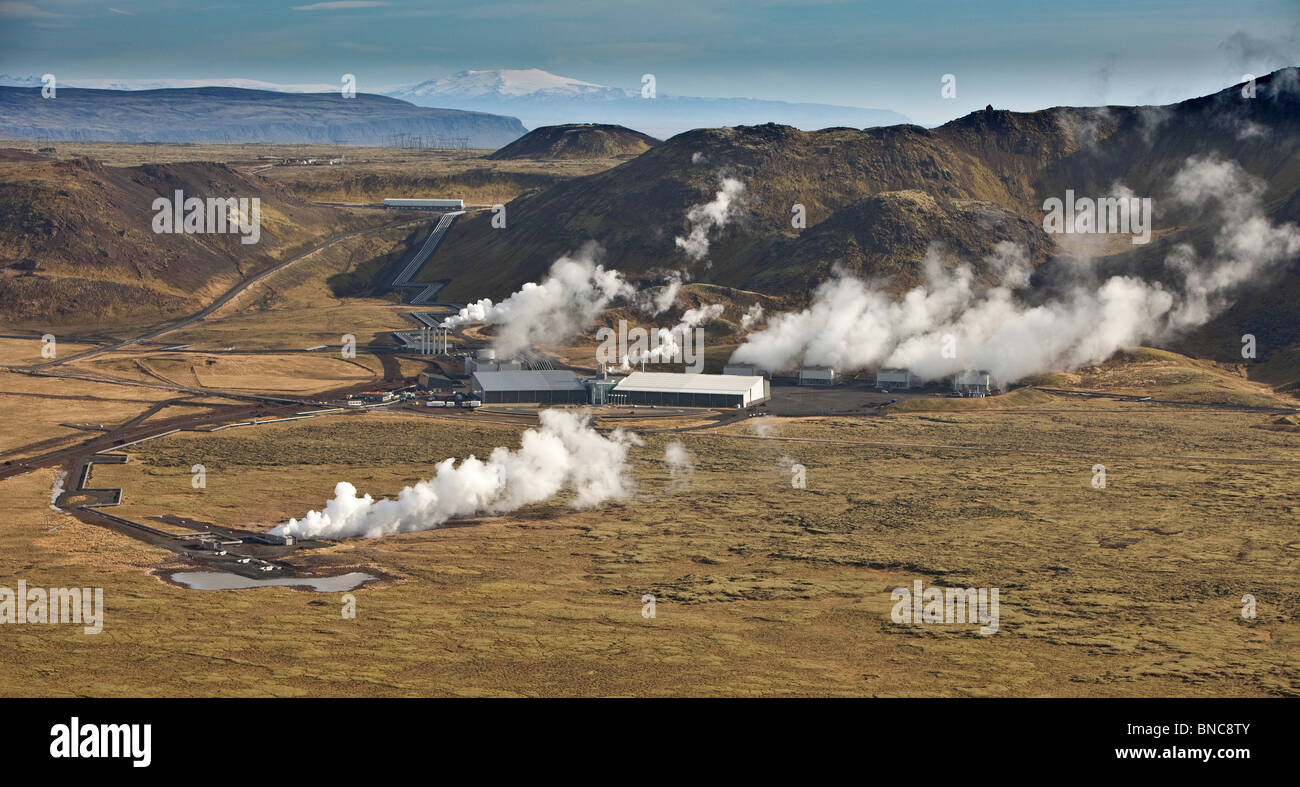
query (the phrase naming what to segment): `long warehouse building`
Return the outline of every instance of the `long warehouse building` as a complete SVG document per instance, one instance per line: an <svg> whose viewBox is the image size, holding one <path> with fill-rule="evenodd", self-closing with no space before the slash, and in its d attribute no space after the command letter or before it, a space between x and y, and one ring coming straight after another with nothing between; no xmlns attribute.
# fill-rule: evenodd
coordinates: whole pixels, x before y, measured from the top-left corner
<svg viewBox="0 0 1300 787"><path fill-rule="evenodd" d="M633 372L613 387L610 400L615 403L702 407L747 407L767 400L770 396L769 381L760 376L675 373Z"/></svg>
<svg viewBox="0 0 1300 787"><path fill-rule="evenodd" d="M384 208L389 209L441 210L464 210L464 202L460 199L417 199L395 198L384 198L383 203Z"/></svg>
<svg viewBox="0 0 1300 787"><path fill-rule="evenodd" d="M515 370L511 371L474 371L471 377L470 391L485 403L533 403L554 404L563 403L582 404L588 401L587 389L573 372L560 370L541 370L531 371Z"/></svg>

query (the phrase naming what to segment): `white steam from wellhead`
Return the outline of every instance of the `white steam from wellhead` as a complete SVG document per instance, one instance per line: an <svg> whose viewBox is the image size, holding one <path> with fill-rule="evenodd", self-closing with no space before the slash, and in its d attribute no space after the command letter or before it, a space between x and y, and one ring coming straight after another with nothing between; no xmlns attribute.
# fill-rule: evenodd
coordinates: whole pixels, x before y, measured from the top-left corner
<svg viewBox="0 0 1300 787"><path fill-rule="evenodd" d="M529 282L498 304L487 298L468 305L441 323L441 327L454 328L463 324L477 322L501 326L492 346L508 358L539 343L553 343L575 335L593 324L604 309L619 298L630 298L636 291L620 272L606 268L596 261L602 252L595 243L587 243L573 256L565 255L553 263L546 277L539 283Z"/></svg>
<svg viewBox="0 0 1300 787"><path fill-rule="evenodd" d="M675 237L676 246L682 249L693 261L699 261L707 255L710 245L710 236L723 227L740 212L742 198L744 191L744 183L737 178L726 177L721 180L721 187L710 202L692 206L687 213L687 220L692 225L686 236Z"/></svg>
<svg viewBox="0 0 1300 787"><path fill-rule="evenodd" d="M656 329L644 352L634 349L621 359L621 367L626 370L639 363L653 364L681 360L685 351L681 345L694 329L720 317L726 309L722 304L710 304L686 310L677 325L669 329L661 328ZM703 348L696 348L697 353Z"/></svg>
<svg viewBox="0 0 1300 787"><path fill-rule="evenodd" d="M633 298L633 305L646 315L654 317L667 311L675 305L678 294L685 279L685 271L674 271L668 274L666 284L658 287L652 287L639 291Z"/></svg>
<svg viewBox="0 0 1300 787"><path fill-rule="evenodd" d="M492 347L500 354L510 357L539 344L555 344L578 334L595 323L602 311L621 299L651 317L657 316L673 307L683 284L689 277L685 270L669 273L665 286L640 293L619 271L605 268L599 261L604 251L594 242L588 242L575 253L564 255L553 263L546 276L539 282L529 282L498 304L488 297L468 304L439 324L442 328L454 328L476 322L500 327ZM724 177L713 201L688 208L687 219L692 226L686 237L676 237L676 243L695 261L707 255L710 234L727 224L741 209L742 181Z"/></svg>
<svg viewBox="0 0 1300 787"><path fill-rule="evenodd" d="M566 490L572 493L572 506L582 509L631 495L633 485L627 472L628 448L642 443L635 434L618 429L606 436L593 429L588 413L557 410L542 410L539 428L523 432L519 449L495 448L485 462L471 456L457 465L453 457L438 463L433 477L402 489L396 498L375 500L368 494L359 497L353 483L339 482L325 507L272 529L271 534L310 538L374 537L436 528L452 518L484 514L503 514L552 498Z"/></svg>
<svg viewBox="0 0 1300 787"><path fill-rule="evenodd" d="M980 286L968 264L947 271L934 253L924 261L924 281L896 301L879 288L841 271L817 288L807 309L770 317L766 329L752 333L730 359L736 363L751 363L770 370L789 370L805 365L826 365L846 371L879 367L904 367L930 381L972 369L988 370L998 381L1009 382L1034 374L1100 362L1122 347L1165 339L1179 331L1201 325L1226 308L1240 286L1263 279L1300 254L1300 232L1294 224L1271 225L1260 204L1264 186L1235 163L1206 157L1190 159L1172 180L1172 202L1217 216L1219 227L1209 255L1202 257L1187 243L1175 247L1165 261L1179 282L1171 287L1133 276L1113 276L1100 283L1078 283L1054 298L1035 304L1024 303L1014 292L1027 283L1030 267L1024 248L1002 242L988 263L998 280L993 286ZM955 357L944 357L941 349L951 337Z"/></svg>
<svg viewBox="0 0 1300 787"><path fill-rule="evenodd" d="M694 457L680 440L674 440L667 444L663 459L664 463L668 470L674 489L688 485L695 470Z"/></svg>

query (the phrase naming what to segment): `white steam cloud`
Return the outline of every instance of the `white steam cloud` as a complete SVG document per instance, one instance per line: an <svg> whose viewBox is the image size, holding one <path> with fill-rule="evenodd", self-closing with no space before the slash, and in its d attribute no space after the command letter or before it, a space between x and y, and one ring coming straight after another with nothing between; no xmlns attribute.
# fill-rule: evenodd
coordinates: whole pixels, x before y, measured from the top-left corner
<svg viewBox="0 0 1300 787"><path fill-rule="evenodd" d="M675 237L675 245L682 249L692 260L699 261L707 255L710 244L710 234L723 227L740 212L741 200L744 190L743 182L735 178L723 178L713 200L707 203L692 206L687 213L687 219L692 227L685 237Z"/></svg>
<svg viewBox="0 0 1300 787"><path fill-rule="evenodd" d="M628 449L642 443L636 435L619 429L606 436L593 429L588 413L544 409L540 414L540 428L524 431L517 451L498 446L484 462L471 455L457 466L453 457L439 463L432 478L404 488L396 498L375 500L368 494L358 498L355 486L345 481L336 485L333 498L320 510L272 529L271 534L310 538L372 537L433 529L453 518L482 514L501 514L553 498L566 489L572 491L574 508L585 508L631 495L632 483L626 472Z"/></svg>
<svg viewBox="0 0 1300 787"><path fill-rule="evenodd" d="M688 485L695 469L694 457L680 440L674 440L666 446L663 460L669 471L670 477L674 488L679 488Z"/></svg>
<svg viewBox="0 0 1300 787"><path fill-rule="evenodd" d="M777 435L779 432L775 417L764 415L749 421L747 427L750 432L762 438L768 438Z"/></svg>
<svg viewBox="0 0 1300 787"><path fill-rule="evenodd" d="M500 354L511 357L540 343L557 344L592 326L604 310L620 298L653 318L672 308L688 275L685 271L672 271L664 286L640 292L617 270L607 269L597 261L604 251L594 242L587 242L576 254L566 255L555 261L541 283L529 282L498 304L488 297L468 304L439 324L444 328L456 328L464 324L479 323L501 326L492 346ZM693 225L686 238L676 237L676 244L697 261L707 255L710 232L723 226L739 211L744 184L735 178L724 178L713 201L688 208L687 220Z"/></svg>
<svg viewBox="0 0 1300 787"><path fill-rule="evenodd" d="M502 326L492 346L508 358L538 343L557 343L593 325L597 318L615 299L631 297L636 291L618 271L606 268L596 262L601 252L596 244L588 243L574 256L564 256L557 260L540 283L529 282L503 301L495 304L487 298L468 305L441 323L442 327L453 328L463 324L477 322Z"/></svg>
<svg viewBox="0 0 1300 787"><path fill-rule="evenodd" d="M651 317L657 316L671 309L675 303L685 277L684 271L674 271L668 275L668 282L665 286L651 288L638 292L633 300L636 307L641 311Z"/></svg>
<svg viewBox="0 0 1300 787"><path fill-rule="evenodd" d="M751 334L730 360L783 371L805 365L824 365L847 371L875 367L906 367L928 381L973 369L988 370L998 382L1011 382L1032 374L1104 361L1121 347L1161 340L1178 331L1201 325L1225 308L1239 287L1253 280L1258 282L1300 253L1300 230L1292 223L1274 227L1262 213L1262 184L1234 163L1200 157L1188 161L1171 183L1174 204L1217 213L1220 223L1211 254L1202 259L1189 244L1177 245L1165 262L1182 280L1173 288L1132 276L1114 276L1100 283L1079 283L1059 296L1038 304L1024 304L1014 292L1028 281L1029 265L1024 250L1010 243L1000 243L988 267L1000 279L992 286L978 286L972 268L963 264L948 272L933 253L924 262L924 282L896 301L861 280L840 272L817 288L807 309L770 318L766 329Z"/></svg>
<svg viewBox="0 0 1300 787"><path fill-rule="evenodd" d="M659 328L647 343L647 347L643 351L633 348L621 360L621 368L628 369L637 364L643 363L652 364L680 360L685 354L685 348L680 345L694 329L720 317L725 310L722 304L712 304L686 310L679 323L671 329ZM695 347L695 353L701 352L703 347Z"/></svg>

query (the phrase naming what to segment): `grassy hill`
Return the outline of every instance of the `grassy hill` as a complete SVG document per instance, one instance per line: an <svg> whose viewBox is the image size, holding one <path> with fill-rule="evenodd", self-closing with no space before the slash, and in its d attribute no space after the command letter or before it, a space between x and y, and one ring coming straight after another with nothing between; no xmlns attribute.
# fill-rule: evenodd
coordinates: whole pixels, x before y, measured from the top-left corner
<svg viewBox="0 0 1300 787"><path fill-rule="evenodd" d="M0 152L0 272L0 317L6 324L39 328L138 321L152 322L196 310L240 279L334 235L389 219L309 203L277 186L245 176L222 164L200 163L111 167L87 158L57 161L17 152ZM258 197L261 201L261 237L256 244L242 245L239 234L155 234L153 200L161 195L171 198L177 189L189 197Z"/></svg>
<svg viewBox="0 0 1300 787"><path fill-rule="evenodd" d="M1168 179L1192 155L1221 154L1268 183L1265 203L1274 221L1300 219L1300 108L1294 68L1260 80L1257 99L1242 99L1237 88L1167 107L1055 108L1029 114L984 109L933 130L910 126L806 132L774 125L694 130L675 137L618 167L523 195L507 204L508 228L493 229L488 215L460 221L425 274L428 279L451 278L448 297L500 296L543 272L556 257L590 239L599 239L618 268L635 273L687 262L672 240L687 231L686 208L710 200L723 174L745 181L745 218L726 227L712 244L709 268L700 279L736 287L757 286L808 291L835 261L867 274L894 273L899 287L914 283L930 239L975 262L1003 238L1027 243L1037 262L1045 259L1054 244L1041 230L1043 199L1074 189L1079 195L1108 194L1117 181L1142 194L1164 195ZM1128 251L1114 265L1143 266L1184 238L1176 232L1146 250ZM791 209L796 203L806 209L807 229L791 227ZM478 266L481 259L510 260L507 266ZM1184 216L1170 211L1173 224Z"/></svg>
<svg viewBox="0 0 1300 787"><path fill-rule="evenodd" d="M495 160L530 159L596 159L633 157L659 144L658 139L622 126L605 124L569 124L537 128L486 157Z"/></svg>
<svg viewBox="0 0 1300 787"><path fill-rule="evenodd" d="M860 130L836 128L810 132L774 125L691 130L617 167L520 196L506 205L508 227L495 230L488 215L465 217L449 235L423 276L426 280L451 279L443 295L452 299L498 298L543 274L554 259L594 238L606 249L606 263L634 275L690 266L696 281L778 294L807 295L837 264L900 291L921 281L921 262L933 243L987 275L982 262L1003 239L1027 246L1041 282L1068 276L1079 236L1068 236L1069 247L1042 231L1043 201L1049 197L1110 195L1118 183L1157 202L1155 235L1148 245L1102 243L1085 250L1097 274L1138 273L1147 279L1168 280L1173 274L1164 260L1181 243L1205 250L1213 239L1210 226L1169 199L1172 177L1194 156L1216 156L1235 162L1266 185L1261 199L1267 219L1276 223L1300 221L1300 71L1290 68L1258 80L1256 98L1243 98L1239 86L1169 106L1080 108L1058 107L1028 114L987 108L931 130L908 125ZM1260 359L1251 372L1284 385L1300 382L1300 366L1285 351L1300 344L1300 268L1294 266L1280 281L1258 282L1216 321L1181 340L1180 350L1225 361L1240 360L1240 335L1251 331L1260 339ZM712 199L723 176L744 181L743 214L713 236L706 265L692 265L673 240L688 233L687 209ZM807 227L792 227L794 205L804 206Z"/></svg>

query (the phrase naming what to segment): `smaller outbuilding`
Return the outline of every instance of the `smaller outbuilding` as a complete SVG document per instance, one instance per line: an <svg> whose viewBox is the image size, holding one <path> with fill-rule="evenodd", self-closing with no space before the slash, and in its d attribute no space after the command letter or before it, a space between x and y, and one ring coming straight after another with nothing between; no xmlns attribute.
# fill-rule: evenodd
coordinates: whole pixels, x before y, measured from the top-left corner
<svg viewBox="0 0 1300 787"><path fill-rule="evenodd" d="M920 385L920 379L905 368L882 368L876 372L874 387L884 391L897 391L915 388Z"/></svg>
<svg viewBox="0 0 1300 787"><path fill-rule="evenodd" d="M457 383L450 378L436 372L426 372L420 372L417 378L419 386L425 390L439 392L449 392L453 390L457 387Z"/></svg>
<svg viewBox="0 0 1300 787"><path fill-rule="evenodd" d="M755 376L770 377L770 374L766 371L753 364L727 364L723 370L723 374L727 375L748 376Z"/></svg>
<svg viewBox="0 0 1300 787"><path fill-rule="evenodd" d="M976 398L985 397L995 392L996 386L989 372L985 371L965 372L956 375L953 379L953 390L963 396Z"/></svg>
<svg viewBox="0 0 1300 787"><path fill-rule="evenodd" d="M800 369L798 376L798 384L805 386L832 386L840 382L840 376L833 368L821 366L810 366Z"/></svg>

